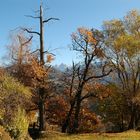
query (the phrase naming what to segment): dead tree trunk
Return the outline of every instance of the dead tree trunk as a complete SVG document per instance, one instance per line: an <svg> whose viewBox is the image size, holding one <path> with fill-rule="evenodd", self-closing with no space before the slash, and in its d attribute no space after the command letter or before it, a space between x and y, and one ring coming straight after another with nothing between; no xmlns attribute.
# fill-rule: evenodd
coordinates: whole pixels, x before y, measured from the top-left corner
<svg viewBox="0 0 140 140"><path fill-rule="evenodd" d="M44 100L44 96L45 92L44 87L40 87L39 92L40 99L39 104L39 129L40 131L44 131L45 129L45 111ZM43 68L44 66L44 35L43 20L43 15L42 17L43 13L43 10L41 5L40 8L40 64ZM45 79L42 79L42 84L44 80Z"/></svg>
<svg viewBox="0 0 140 140"><path fill-rule="evenodd" d="M41 65L44 65L44 32L43 19L43 10L41 5L40 7L40 61Z"/></svg>
<svg viewBox="0 0 140 140"><path fill-rule="evenodd" d="M42 3L41 3L40 7L40 11L39 9L40 13L39 16L35 17L37 16L33 17L35 16L28 16L32 18L33 18L37 19L36 18L40 20L40 25L39 23L40 28L40 32L34 31L29 30L25 28L26 29L22 29L25 31L29 33L38 35L40 40L40 50L39 48L40 54L40 66L44 68L45 66L44 53L45 55L46 51L44 51L44 24L49 22L51 20L60 20L57 18L49 18L44 20L43 15L43 10ZM39 86L39 103L38 107L39 111L39 129L40 131L44 131L46 129L45 126L45 107L44 105L46 97L45 95L46 93L45 94L45 89L42 85L40 88ZM40 82L42 83L40 84L44 84L44 78L42 78Z"/></svg>

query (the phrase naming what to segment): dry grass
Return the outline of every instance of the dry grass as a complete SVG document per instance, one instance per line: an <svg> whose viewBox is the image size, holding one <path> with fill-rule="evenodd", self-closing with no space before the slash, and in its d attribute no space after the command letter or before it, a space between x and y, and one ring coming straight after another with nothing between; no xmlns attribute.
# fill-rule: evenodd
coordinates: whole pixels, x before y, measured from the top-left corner
<svg viewBox="0 0 140 140"><path fill-rule="evenodd" d="M46 136L45 138L39 139L37 140L140 140L140 132L134 131L125 131L127 132L119 133L107 133L97 134L99 133L93 134L86 134L70 135L65 134L54 132L49 132Z"/></svg>
<svg viewBox="0 0 140 140"><path fill-rule="evenodd" d="M4 129L1 125L0 128L0 140L11 140L11 139L9 135Z"/></svg>

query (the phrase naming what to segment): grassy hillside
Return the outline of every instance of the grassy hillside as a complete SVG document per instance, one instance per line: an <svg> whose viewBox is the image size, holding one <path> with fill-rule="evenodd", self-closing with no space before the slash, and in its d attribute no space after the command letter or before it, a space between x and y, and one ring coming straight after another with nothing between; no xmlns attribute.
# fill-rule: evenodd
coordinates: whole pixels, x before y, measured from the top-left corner
<svg viewBox="0 0 140 140"><path fill-rule="evenodd" d="M39 140L140 140L140 132L132 131L126 131L128 132L118 133L112 133L108 134L110 133L106 134L108 133L98 134L85 134L73 135L69 135L58 133L49 133L47 137L46 138L38 139Z"/></svg>

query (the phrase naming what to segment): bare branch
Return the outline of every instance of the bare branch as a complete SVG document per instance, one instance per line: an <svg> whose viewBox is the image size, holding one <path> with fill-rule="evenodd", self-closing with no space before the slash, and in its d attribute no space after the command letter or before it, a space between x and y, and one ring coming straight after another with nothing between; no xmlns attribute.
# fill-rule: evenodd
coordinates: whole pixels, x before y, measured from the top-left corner
<svg viewBox="0 0 140 140"><path fill-rule="evenodd" d="M79 81L80 84L81 82L81 77L80 70L80 66L78 66L77 70L77 74Z"/></svg>
<svg viewBox="0 0 140 140"><path fill-rule="evenodd" d="M36 34L40 36L40 33L35 31L28 30L27 28L22 28L22 30L28 32L29 33Z"/></svg>
<svg viewBox="0 0 140 140"><path fill-rule="evenodd" d="M49 18L45 20L44 19L43 23L46 23L50 21L51 20L61 20L58 18Z"/></svg>
<svg viewBox="0 0 140 140"><path fill-rule="evenodd" d="M13 60L17 61L19 60L15 58L13 54L13 53L12 51L12 56L11 56Z"/></svg>
<svg viewBox="0 0 140 140"><path fill-rule="evenodd" d="M18 35L19 41L21 42L21 46L25 46L27 44L32 40L33 36L31 36L28 40L23 43L21 41L21 37L22 36Z"/></svg>
<svg viewBox="0 0 140 140"><path fill-rule="evenodd" d="M36 50L30 53L31 54L33 54L37 52L38 51L40 51L40 49L36 49Z"/></svg>
<svg viewBox="0 0 140 140"><path fill-rule="evenodd" d="M41 12L39 11L41 10L32 10L32 12L37 13Z"/></svg>
<svg viewBox="0 0 140 140"><path fill-rule="evenodd" d="M46 70L47 73L52 67L51 65L49 66L48 67Z"/></svg>
<svg viewBox="0 0 140 140"><path fill-rule="evenodd" d="M87 98L92 97L98 98L97 94L93 93L89 93L85 95L86 96L81 97L81 101Z"/></svg>
<svg viewBox="0 0 140 140"><path fill-rule="evenodd" d="M84 46L83 46L77 41L78 40L74 38L73 41L81 48L75 47L73 44L73 50L79 51L82 52L86 52L84 53L88 54L87 49L88 44L87 41L85 46L87 47L85 49Z"/></svg>
<svg viewBox="0 0 140 140"><path fill-rule="evenodd" d="M56 56L56 55L47 51L42 52L45 54L46 53L50 54L54 56Z"/></svg>
<svg viewBox="0 0 140 140"><path fill-rule="evenodd" d="M85 96L81 97L81 101L90 97L99 98L100 97L96 92L94 93L87 93ZM102 99L109 97L109 94L105 95L107 96L102 96Z"/></svg>
<svg viewBox="0 0 140 140"><path fill-rule="evenodd" d="M73 67L72 67L73 69L72 73L72 77L69 91L70 97L72 96L73 89L75 76L75 65L73 61Z"/></svg>
<svg viewBox="0 0 140 140"><path fill-rule="evenodd" d="M111 68L109 72L108 70L108 72L101 75L93 76L90 77L85 80L86 82L90 80L90 79L97 78L101 78L109 75L113 70Z"/></svg>
<svg viewBox="0 0 140 140"><path fill-rule="evenodd" d="M24 15L27 17L36 19L34 18L40 18L40 16L36 16L28 15Z"/></svg>

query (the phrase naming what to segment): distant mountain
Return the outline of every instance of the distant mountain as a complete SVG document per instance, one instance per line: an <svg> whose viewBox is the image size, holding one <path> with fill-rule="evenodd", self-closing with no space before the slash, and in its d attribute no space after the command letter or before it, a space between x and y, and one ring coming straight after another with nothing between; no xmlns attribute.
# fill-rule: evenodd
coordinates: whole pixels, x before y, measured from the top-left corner
<svg viewBox="0 0 140 140"><path fill-rule="evenodd" d="M53 67L58 70L62 72L66 71L67 67L68 68L70 67L66 65L67 64L62 63L59 65L54 65Z"/></svg>

